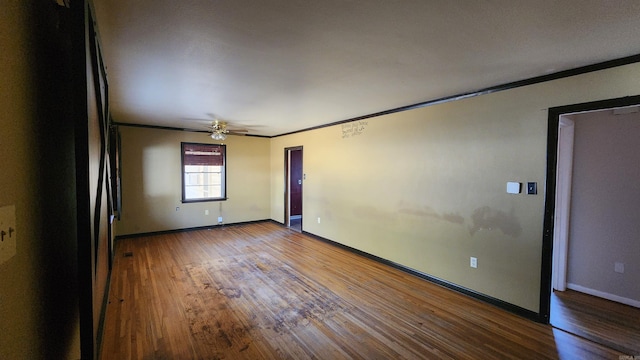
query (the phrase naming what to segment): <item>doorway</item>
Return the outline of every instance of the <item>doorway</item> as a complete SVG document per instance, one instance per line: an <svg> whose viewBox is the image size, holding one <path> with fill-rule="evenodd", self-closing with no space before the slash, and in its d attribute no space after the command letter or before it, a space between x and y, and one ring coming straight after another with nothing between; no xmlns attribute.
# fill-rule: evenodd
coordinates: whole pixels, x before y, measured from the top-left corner
<svg viewBox="0 0 640 360"><path fill-rule="evenodd" d="M588 222L595 224L600 222L584 216L586 208L593 209L592 205L584 206L589 198L584 191L586 183L593 184L592 176L585 176L585 169L600 169L599 161L582 151L582 170L574 173L574 130L576 122L585 121L583 116L591 114L590 124L601 122L602 126L607 126L607 133L612 129L607 121L612 121L611 116L605 121L595 112L610 112L617 116L620 108L629 107L640 104L640 96L635 96L549 109L548 136L548 158L543 249L543 273L541 295L541 318L554 327L615 349L624 352L638 352L638 348L640 328L636 323L640 316L640 309L611 301L616 299L605 297L591 291L583 291L591 289L577 285L585 273L577 264L588 263L597 269L597 260L606 256L606 250L602 250L596 258L586 259L584 252L597 253L588 249L599 241L591 241L589 245L583 244L585 236L578 236L579 242L570 246L569 233L585 227L570 226L570 221L583 223ZM572 185L579 181L573 191L581 202L573 208L582 214L573 220L570 214ZM583 140L583 144L589 142L589 147L603 153L597 142ZM589 132L582 126L584 133L575 139L593 139L585 136ZM607 189L607 184L588 188ZM604 134L604 128L596 128L591 125L591 129L600 129L599 134ZM606 248L611 245L600 240L600 244ZM597 239L607 239L607 236L601 236ZM598 171L602 173L613 173L610 171ZM612 209L601 202L601 206ZM613 181L610 187L617 187ZM636 319L635 323L627 319Z"/></svg>
<svg viewBox="0 0 640 360"><path fill-rule="evenodd" d="M303 182L304 178L303 169L303 150L302 146L285 148L285 225L295 231L302 232L303 202Z"/></svg>

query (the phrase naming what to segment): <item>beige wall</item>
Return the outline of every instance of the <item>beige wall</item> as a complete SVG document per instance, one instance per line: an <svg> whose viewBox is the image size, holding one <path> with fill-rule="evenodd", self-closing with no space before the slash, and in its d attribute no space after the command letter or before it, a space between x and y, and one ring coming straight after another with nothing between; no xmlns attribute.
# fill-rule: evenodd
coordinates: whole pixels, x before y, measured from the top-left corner
<svg viewBox="0 0 640 360"><path fill-rule="evenodd" d="M539 311L544 185L546 172L547 110L551 107L640 94L640 64L626 66L370 119L358 124L339 125L271 139L231 136L227 141L229 200L225 202L181 204L180 195L180 141L210 142L204 134L122 126L123 192L123 214L117 228L120 235L214 225L221 207L225 224L270 218L284 223L284 147L304 145L304 202L303 227L305 231L330 239L532 311ZM505 190L507 181L538 182L539 195L508 195ZM470 256L478 257L478 269L469 268Z"/></svg>
<svg viewBox="0 0 640 360"><path fill-rule="evenodd" d="M573 175L567 280L570 287L619 301L640 304L640 223L638 219L638 207L640 203L640 188L637 183L640 177L640 113L616 115L611 110L592 113L578 114L570 117L575 123ZM624 273L615 273L613 265L617 262L624 264Z"/></svg>
<svg viewBox="0 0 640 360"><path fill-rule="evenodd" d="M275 138L271 140L271 218L284 222L284 185L283 152L285 147L304 145L303 230L315 234L533 311L539 310L544 188L546 171L547 109L551 107L640 94L640 64L626 66L369 119L362 124L360 134L343 137L345 128L341 125ZM506 181L538 182L539 195L506 195ZM470 256L478 257L478 269L469 268Z"/></svg>
<svg viewBox="0 0 640 360"><path fill-rule="evenodd" d="M0 266L0 359L78 359L80 355L77 283L77 249L75 215L74 127L67 114L69 82L67 78L69 61L58 21L56 5L49 1L27 2L15 0L3 1L0 17L0 172L0 206L16 205L16 255Z"/></svg>
<svg viewBox="0 0 640 360"><path fill-rule="evenodd" d="M269 202L270 177L269 168L269 139L245 136L229 136L224 142L227 146L227 192L228 200L215 202L181 203L181 142L215 143L204 133L200 133L121 126L122 146L122 210L121 219L117 224L118 235L132 234L215 225L221 215L225 224L268 219L270 215ZM205 215L205 210L209 210L209 215Z"/></svg>

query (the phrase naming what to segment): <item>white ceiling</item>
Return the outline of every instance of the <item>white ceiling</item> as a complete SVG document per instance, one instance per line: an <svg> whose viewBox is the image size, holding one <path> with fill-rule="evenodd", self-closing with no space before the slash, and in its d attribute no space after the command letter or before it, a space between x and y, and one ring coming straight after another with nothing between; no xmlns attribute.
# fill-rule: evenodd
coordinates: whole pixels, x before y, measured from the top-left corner
<svg viewBox="0 0 640 360"><path fill-rule="evenodd" d="M112 116L116 122L184 128L202 129L204 124L189 119L210 119L214 116L238 127L245 127L253 134L272 136L369 114L632 55L640 54L640 0L607 0L521 1L515 0L438 1L434 0L289 0L93 0L108 76Z"/></svg>

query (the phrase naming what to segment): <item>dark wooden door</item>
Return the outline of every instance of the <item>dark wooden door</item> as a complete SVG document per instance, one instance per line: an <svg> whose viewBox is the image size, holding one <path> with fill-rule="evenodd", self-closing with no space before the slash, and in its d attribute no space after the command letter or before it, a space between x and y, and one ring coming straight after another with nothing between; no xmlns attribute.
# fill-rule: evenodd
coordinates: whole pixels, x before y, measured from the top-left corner
<svg viewBox="0 0 640 360"><path fill-rule="evenodd" d="M302 166L302 150L292 150L290 153L290 216L302 216L302 179L303 175Z"/></svg>

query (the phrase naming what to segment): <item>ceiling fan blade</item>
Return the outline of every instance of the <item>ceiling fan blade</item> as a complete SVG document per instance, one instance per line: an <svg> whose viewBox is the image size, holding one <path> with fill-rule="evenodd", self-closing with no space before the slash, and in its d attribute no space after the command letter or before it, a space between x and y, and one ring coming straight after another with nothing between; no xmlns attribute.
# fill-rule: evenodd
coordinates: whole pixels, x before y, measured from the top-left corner
<svg viewBox="0 0 640 360"><path fill-rule="evenodd" d="M236 128L232 125L229 125L228 121L221 120L211 113L207 113L206 115L211 117L211 119L199 118L180 118L181 120L197 122L202 123L202 127L206 129L210 134L215 133L229 134L238 135L244 135L249 132L249 130L241 127Z"/></svg>
<svg viewBox="0 0 640 360"><path fill-rule="evenodd" d="M211 124L212 120L211 119L197 118L180 118L180 120L189 121L198 122L207 123Z"/></svg>

